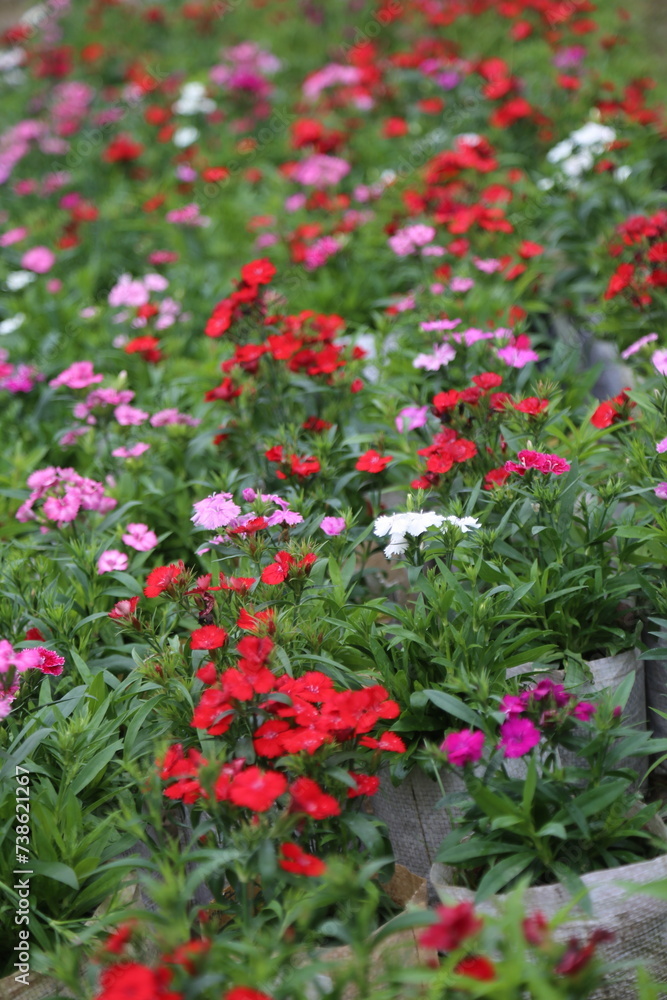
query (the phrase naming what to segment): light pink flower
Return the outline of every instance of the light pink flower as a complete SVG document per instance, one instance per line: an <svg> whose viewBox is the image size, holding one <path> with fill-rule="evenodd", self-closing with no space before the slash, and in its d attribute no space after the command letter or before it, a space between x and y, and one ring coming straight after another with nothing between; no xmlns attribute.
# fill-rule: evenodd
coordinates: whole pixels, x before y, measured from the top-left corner
<svg viewBox="0 0 667 1000"><path fill-rule="evenodd" d="M445 366L456 357L456 351L449 343L444 343L440 345L433 345L434 349L432 354L426 354L424 353L417 355L413 361L413 367L430 371L436 371Z"/></svg>
<svg viewBox="0 0 667 1000"><path fill-rule="evenodd" d="M444 331L448 331L453 329L462 322L460 318L452 319L442 318L434 321L427 321L420 323L420 328L423 332Z"/></svg>
<svg viewBox="0 0 667 1000"><path fill-rule="evenodd" d="M653 353L651 360L658 373L662 375L667 375L667 349L661 349Z"/></svg>
<svg viewBox="0 0 667 1000"><path fill-rule="evenodd" d="M419 406L410 406L402 408L395 419L395 425L399 433L407 432L422 427L427 423L429 412L429 405Z"/></svg>
<svg viewBox="0 0 667 1000"><path fill-rule="evenodd" d="M656 444L656 451L659 453L663 453L667 452L667 437L666 437Z"/></svg>
<svg viewBox="0 0 667 1000"><path fill-rule="evenodd" d="M639 351L644 347L658 339L658 334L654 332L641 337L633 343L621 353L621 359L626 360Z"/></svg>
<svg viewBox="0 0 667 1000"><path fill-rule="evenodd" d="M128 274L122 274L114 287L109 291L108 302L111 307L121 307L125 306L135 308L146 304L149 300L149 292L142 281L134 279Z"/></svg>
<svg viewBox="0 0 667 1000"><path fill-rule="evenodd" d="M514 343L502 348L498 348L496 352L498 357L511 367L518 368L522 368L530 362L534 362L539 360L539 355L531 349L529 339L526 335L521 335L515 339Z"/></svg>
<svg viewBox="0 0 667 1000"><path fill-rule="evenodd" d="M192 505L195 512L191 519L195 526L209 530L214 530L228 525L240 514L241 508L234 502L232 493L217 493L210 496Z"/></svg>
<svg viewBox="0 0 667 1000"><path fill-rule="evenodd" d="M82 500L79 491L75 489L70 489L61 497L57 497L51 496L46 499L43 506L43 513L46 518L57 522L60 524L73 521L76 517L82 505Z"/></svg>
<svg viewBox="0 0 667 1000"><path fill-rule="evenodd" d="M126 528L126 532L122 536L122 542L138 551L144 552L149 551L157 546L158 542L158 537L146 524L140 523L129 523Z"/></svg>
<svg viewBox="0 0 667 1000"><path fill-rule="evenodd" d="M322 187L336 185L350 172L351 166L345 159L324 154L313 154L298 164L292 173L292 179L306 186Z"/></svg>
<svg viewBox="0 0 667 1000"><path fill-rule="evenodd" d="M654 493L658 498L667 500L667 482L662 482L654 489Z"/></svg>
<svg viewBox="0 0 667 1000"><path fill-rule="evenodd" d="M138 408L125 404L120 404L115 408L114 413L115 418L121 426L136 426L146 421L149 417L148 413Z"/></svg>
<svg viewBox="0 0 667 1000"><path fill-rule="evenodd" d="M111 454L115 457L125 459L138 457L150 448L150 444L143 442L137 442L136 444L128 448L124 447L120 447L113 450Z"/></svg>
<svg viewBox="0 0 667 1000"><path fill-rule="evenodd" d="M323 518L319 525L320 529L328 536L336 536L342 533L346 528L346 523L345 518L328 516Z"/></svg>
<svg viewBox="0 0 667 1000"><path fill-rule="evenodd" d="M48 248L40 245L32 248L25 253L21 259L21 268L41 274L48 272L54 266L56 258L52 251Z"/></svg>
<svg viewBox="0 0 667 1000"><path fill-rule="evenodd" d="M98 570L98 574L115 571L124 571L128 565L128 556L118 550L111 549L103 552L99 558L97 564Z"/></svg>
<svg viewBox="0 0 667 1000"><path fill-rule="evenodd" d="M461 277L454 277L450 282L450 291L457 293L464 293L470 290L475 285L475 281L471 278Z"/></svg>

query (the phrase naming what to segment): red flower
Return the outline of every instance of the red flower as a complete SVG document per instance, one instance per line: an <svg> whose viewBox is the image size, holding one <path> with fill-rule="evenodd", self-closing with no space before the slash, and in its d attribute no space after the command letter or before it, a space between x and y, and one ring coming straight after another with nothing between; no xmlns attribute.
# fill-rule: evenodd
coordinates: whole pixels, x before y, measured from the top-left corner
<svg viewBox="0 0 667 1000"><path fill-rule="evenodd" d="M355 465L355 469L375 474L382 472L392 460L393 456L381 456L377 451L370 449L360 456Z"/></svg>
<svg viewBox="0 0 667 1000"><path fill-rule="evenodd" d="M228 638L228 634L223 628L213 625L207 625L196 630L192 633L190 638L192 650L210 650L222 647Z"/></svg>
<svg viewBox="0 0 667 1000"><path fill-rule="evenodd" d="M349 788L347 795L348 799L358 797L362 795L375 795L379 789L380 779L376 776L348 772L355 782L356 789Z"/></svg>
<svg viewBox="0 0 667 1000"><path fill-rule="evenodd" d="M337 800L332 796L324 792L314 780L304 776L296 779L289 789L292 799L291 811L305 813L313 819L318 820L341 814L341 808Z"/></svg>
<svg viewBox="0 0 667 1000"><path fill-rule="evenodd" d="M545 399L540 399L536 397L526 397L528 398L512 404L515 410L531 416L536 416L548 409L549 401Z"/></svg>
<svg viewBox="0 0 667 1000"><path fill-rule="evenodd" d="M518 255L524 259L528 259L540 255L544 252L544 248L542 245L526 240L524 240L521 244L518 250Z"/></svg>
<svg viewBox="0 0 667 1000"><path fill-rule="evenodd" d="M490 372L486 372L472 377L472 382L481 389L486 390L499 387L503 383L503 378L498 374Z"/></svg>
<svg viewBox="0 0 667 1000"><path fill-rule="evenodd" d="M479 932L483 925L482 921L475 916L473 905L469 902L462 902L454 906L438 906L435 912L438 918L437 922L425 930L421 935L419 940L422 946L440 951L452 951L459 947L466 939L473 936Z"/></svg>
<svg viewBox="0 0 667 1000"><path fill-rule="evenodd" d="M111 141L109 145L104 152L102 157L105 161L110 163L121 162L130 162L138 158L144 152L144 146L126 135L119 135Z"/></svg>
<svg viewBox="0 0 667 1000"><path fill-rule="evenodd" d="M241 277L244 282L249 285L262 285L270 283L276 273L276 268L268 259L263 258L251 262L243 266L241 270Z"/></svg>
<svg viewBox="0 0 667 1000"><path fill-rule="evenodd" d="M134 922L128 922L118 927L104 942L102 946L103 950L107 953L121 955L125 949L125 946L131 938L134 926Z"/></svg>
<svg viewBox="0 0 667 1000"><path fill-rule="evenodd" d="M163 961L172 964L176 964L182 966L189 975L194 976L196 972L196 965L194 960L199 956L204 954L209 951L212 942L208 939L194 939L178 947L171 953L163 956Z"/></svg>
<svg viewBox="0 0 667 1000"><path fill-rule="evenodd" d="M461 960L454 969L454 973L463 976L479 981L491 981L496 979L496 970L494 965L487 957L472 955Z"/></svg>
<svg viewBox="0 0 667 1000"><path fill-rule="evenodd" d="M256 730L253 739L253 744L258 755L268 758L275 758L284 755L285 749L282 738L283 734L292 730L289 721L281 719L268 719Z"/></svg>
<svg viewBox="0 0 667 1000"><path fill-rule="evenodd" d="M595 929L588 942L583 946L575 937L568 942L568 949L562 959L555 967L554 972L558 975L570 976L579 973L590 961L593 957L598 943L613 940L614 934L603 929Z"/></svg>
<svg viewBox="0 0 667 1000"><path fill-rule="evenodd" d="M494 469L487 473L484 478L484 490L490 490L497 486L502 486L510 477L511 473L505 470L505 467Z"/></svg>
<svg viewBox="0 0 667 1000"><path fill-rule="evenodd" d="M624 263L619 266L610 280L607 289L604 294L604 299L609 300L617 296L622 291L629 286L633 279L634 275L634 265L629 263Z"/></svg>
<svg viewBox="0 0 667 1000"><path fill-rule="evenodd" d="M46 637L41 633L40 629L36 627L32 627L26 631L25 635L25 639L29 641L46 641ZM138 597L132 600L138 601Z"/></svg>
<svg viewBox="0 0 667 1000"><path fill-rule="evenodd" d="M127 962L104 969L100 977L101 992L98 993L96 1000L182 1000L183 994L167 990L172 974L166 969L153 970L143 964Z"/></svg>
<svg viewBox="0 0 667 1000"><path fill-rule="evenodd" d="M151 571L147 579L144 589L144 596L151 598L156 597L171 587L178 579L180 575L185 569L183 561L180 561L176 564L172 564L165 566L158 567Z"/></svg>
<svg viewBox="0 0 667 1000"><path fill-rule="evenodd" d="M273 1000L270 996L262 992L246 986L236 986L227 991L223 995L222 1000Z"/></svg>
<svg viewBox="0 0 667 1000"><path fill-rule="evenodd" d="M549 932L547 919L541 911L537 911L524 919L522 923L523 934L527 942L532 945L539 946L543 944L547 941Z"/></svg>
<svg viewBox="0 0 667 1000"><path fill-rule="evenodd" d="M247 594L256 581L255 578L229 577L225 577L224 573L220 573L220 588L226 590L230 590L240 594Z"/></svg>
<svg viewBox="0 0 667 1000"><path fill-rule="evenodd" d="M387 751L403 753L407 749L403 740L397 734L390 732L385 732L379 739L371 736L364 736L360 741L360 745L375 749L379 749Z"/></svg>
<svg viewBox="0 0 667 1000"><path fill-rule="evenodd" d="M287 789L287 779L282 773L271 771L263 771L254 764L238 774L232 781L229 793L229 798L233 804L251 809L256 812L266 812Z"/></svg>
<svg viewBox="0 0 667 1000"><path fill-rule="evenodd" d="M298 845L291 843L285 843L279 848L282 856L279 860L279 866L284 870L291 873L314 877L322 875L326 870L326 864L320 859L303 851Z"/></svg>

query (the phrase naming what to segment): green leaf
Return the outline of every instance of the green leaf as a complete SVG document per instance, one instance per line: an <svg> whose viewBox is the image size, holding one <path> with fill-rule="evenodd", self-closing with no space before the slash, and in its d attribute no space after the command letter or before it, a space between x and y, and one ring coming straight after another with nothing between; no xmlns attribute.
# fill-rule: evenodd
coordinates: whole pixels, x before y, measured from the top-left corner
<svg viewBox="0 0 667 1000"><path fill-rule="evenodd" d="M41 875L67 885L75 890L79 890L79 883L75 871L69 866L57 861L45 861L35 860L31 862L34 875Z"/></svg>
<svg viewBox="0 0 667 1000"><path fill-rule="evenodd" d="M423 707L425 699L449 714L479 729L483 729L483 719L459 698L441 691L430 689L426 689L411 697L411 707Z"/></svg>
<svg viewBox="0 0 667 1000"><path fill-rule="evenodd" d="M514 854L493 865L481 880L474 900L479 903L497 893L528 868L535 859L533 852L523 852L518 854Z"/></svg>

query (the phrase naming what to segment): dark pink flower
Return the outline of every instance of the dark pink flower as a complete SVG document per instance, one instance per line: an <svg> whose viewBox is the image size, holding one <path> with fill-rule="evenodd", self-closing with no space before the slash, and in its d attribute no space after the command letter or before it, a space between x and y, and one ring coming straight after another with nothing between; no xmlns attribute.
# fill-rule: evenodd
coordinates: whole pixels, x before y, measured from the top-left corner
<svg viewBox="0 0 667 1000"><path fill-rule="evenodd" d="M523 756L539 743L541 736L540 732L529 719L519 718L509 718L501 727L501 740L498 747L503 749L505 758L517 758Z"/></svg>

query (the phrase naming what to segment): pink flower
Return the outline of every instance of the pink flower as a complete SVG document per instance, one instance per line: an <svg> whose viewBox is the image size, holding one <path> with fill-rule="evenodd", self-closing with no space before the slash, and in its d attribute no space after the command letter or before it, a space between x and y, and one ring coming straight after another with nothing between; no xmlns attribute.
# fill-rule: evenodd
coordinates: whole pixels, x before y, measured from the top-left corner
<svg viewBox="0 0 667 1000"><path fill-rule="evenodd" d="M526 335L521 335L515 338L514 342L508 346L497 349L497 356L511 367L518 368L523 368L526 364L539 360L539 355L531 349L529 339Z"/></svg>
<svg viewBox="0 0 667 1000"><path fill-rule="evenodd" d="M122 542L138 551L146 552L156 547L158 543L157 535L143 523L129 523L126 528L126 533L122 535Z"/></svg>
<svg viewBox="0 0 667 1000"><path fill-rule="evenodd" d="M641 337L633 343L621 353L621 357L623 360L627 360L633 355L639 351L644 347L658 339L658 334L654 332Z"/></svg>
<svg viewBox="0 0 667 1000"><path fill-rule="evenodd" d="M658 498L667 500L667 482L662 482L654 489L654 493Z"/></svg>
<svg viewBox="0 0 667 1000"><path fill-rule="evenodd" d="M413 367L430 371L436 371L445 366L456 357L456 351L450 344L445 343L440 345L433 345L434 349L432 354L426 354L424 353L417 355L413 361Z"/></svg>
<svg viewBox="0 0 667 1000"><path fill-rule="evenodd" d="M319 525L320 529L328 536L336 536L342 533L346 528L346 523L345 518L328 516L323 518Z"/></svg>
<svg viewBox="0 0 667 1000"><path fill-rule="evenodd" d="M395 419L395 426L400 433L407 432L422 427L427 423L429 412L429 405L420 407L416 406L410 406L402 408Z"/></svg>
<svg viewBox="0 0 667 1000"><path fill-rule="evenodd" d="M144 283L139 280L134 279L128 274L122 274L114 287L109 291L108 302L110 306L115 307L127 306L130 307L138 307L147 303L149 299L149 292Z"/></svg>
<svg viewBox="0 0 667 1000"><path fill-rule="evenodd" d="M115 571L122 571L128 568L128 556L118 550L113 549L104 551L98 560L97 566L98 568L98 574Z"/></svg>
<svg viewBox="0 0 667 1000"><path fill-rule="evenodd" d="M667 375L667 349L663 349L654 352L651 359L654 366L660 375Z"/></svg>
<svg viewBox="0 0 667 1000"><path fill-rule="evenodd" d="M75 362L48 383L53 388L61 386L66 386L72 389L81 389L103 381L104 376L101 374L95 374L93 370L93 363L89 361L85 360L83 361Z"/></svg>
<svg viewBox="0 0 667 1000"><path fill-rule="evenodd" d="M460 318L451 320L445 318L434 321L427 321L420 323L420 328L423 332L444 331L448 331L453 329L462 322Z"/></svg>
<svg viewBox="0 0 667 1000"><path fill-rule="evenodd" d="M149 414L141 409L125 404L119 404L114 411L114 415L118 423L122 426L136 426L142 423L148 419Z"/></svg>
<svg viewBox="0 0 667 1000"><path fill-rule="evenodd" d="M36 246L27 251L21 259L21 268L41 274L48 272L52 268L55 263L56 258L52 251L48 248L44 246Z"/></svg>
<svg viewBox="0 0 667 1000"><path fill-rule="evenodd" d="M661 453L667 452L667 437L656 444L656 452Z"/></svg>
<svg viewBox="0 0 667 1000"><path fill-rule="evenodd" d="M522 714L526 708L526 699L520 695L512 695L508 694L503 697L500 703L500 709L509 717Z"/></svg>
<svg viewBox="0 0 667 1000"><path fill-rule="evenodd" d="M57 497L51 496L46 499L43 506L43 513L46 518L57 522L60 524L73 521L76 517L82 505L82 497L77 489L66 490L65 496Z"/></svg>
<svg viewBox="0 0 667 1000"><path fill-rule="evenodd" d="M539 743L541 736L540 732L529 719L521 718L510 718L500 727L501 739L498 746L503 749L505 758L517 758L523 756Z"/></svg>
<svg viewBox="0 0 667 1000"><path fill-rule="evenodd" d="M464 293L474 287L475 282L472 278L460 277L453 277L450 283L450 291L457 293Z"/></svg>
<svg viewBox="0 0 667 1000"><path fill-rule="evenodd" d="M468 729L464 729L458 732L449 733L439 748L446 753L449 761L453 766L460 767L466 764L479 761L482 755L485 738L483 731L475 731Z"/></svg>
<svg viewBox="0 0 667 1000"><path fill-rule="evenodd" d="M234 502L232 493L218 493L210 496L194 504L193 508L195 512L191 519L195 526L210 530L215 530L228 525L240 514L241 508Z"/></svg>
<svg viewBox="0 0 667 1000"><path fill-rule="evenodd" d="M17 227L7 231L0 236L0 246L3 247L9 246L26 238L28 234L28 229L25 227Z"/></svg>
<svg viewBox="0 0 667 1000"><path fill-rule="evenodd" d="M338 184L350 171L351 167L344 159L324 154L313 154L297 165L292 174L293 179L306 186L324 187Z"/></svg>
<svg viewBox="0 0 667 1000"><path fill-rule="evenodd" d="M137 442L136 444L128 448L124 447L120 447L113 450L112 454L114 457L127 459L138 457L150 448L150 444L143 442Z"/></svg>

